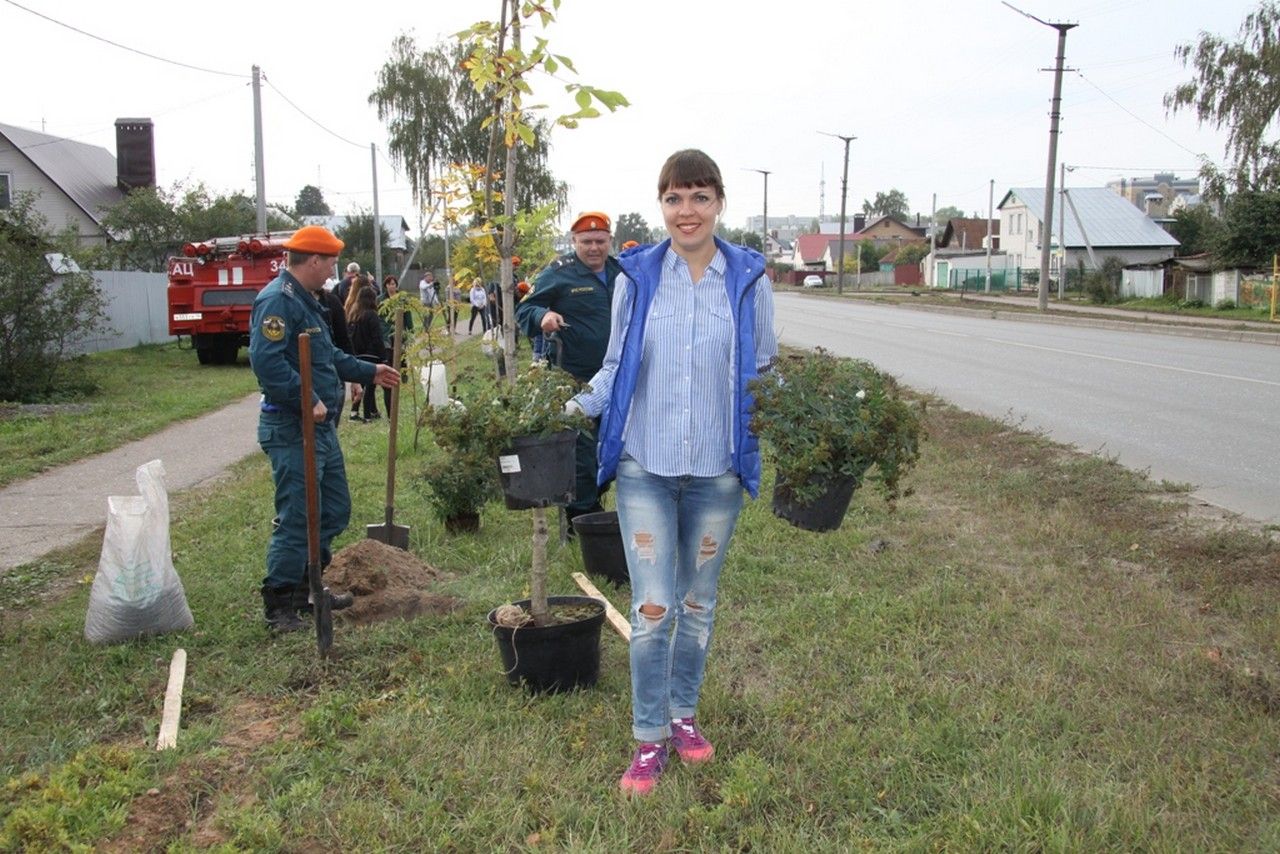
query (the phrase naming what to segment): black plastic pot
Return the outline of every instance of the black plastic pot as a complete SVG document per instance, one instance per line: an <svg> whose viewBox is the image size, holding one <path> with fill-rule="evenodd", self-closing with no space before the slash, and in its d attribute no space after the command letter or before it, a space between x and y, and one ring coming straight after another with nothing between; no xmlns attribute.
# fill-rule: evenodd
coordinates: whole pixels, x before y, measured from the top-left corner
<svg viewBox="0 0 1280 854"><path fill-rule="evenodd" d="M594 685L598 680L600 657L600 633L605 615L604 605L597 599L581 596L551 596L547 600L553 611L556 606L594 606L597 612L591 617L571 623L542 627L528 625L516 628L500 626L496 623L496 609L488 614L487 618L495 636L508 682L513 685L523 685L532 693L557 693ZM528 599L513 604L528 608Z"/></svg>
<svg viewBox="0 0 1280 854"><path fill-rule="evenodd" d="M590 574L603 577L618 585L629 584L629 573L626 561L626 553L620 530L618 515L614 510L580 515L571 520L577 536L586 571Z"/></svg>
<svg viewBox="0 0 1280 854"><path fill-rule="evenodd" d="M823 492L811 503L803 504L797 502L789 486L780 480L775 485L772 508L775 515L804 530L823 532L834 530L840 527L851 500L852 495L860 482L855 478L836 477L825 479Z"/></svg>
<svg viewBox="0 0 1280 854"><path fill-rule="evenodd" d="M527 509L571 503L575 496L575 445L578 431L570 429L546 436L526 436L513 439L510 447L499 458L499 469L506 507L510 509Z"/></svg>

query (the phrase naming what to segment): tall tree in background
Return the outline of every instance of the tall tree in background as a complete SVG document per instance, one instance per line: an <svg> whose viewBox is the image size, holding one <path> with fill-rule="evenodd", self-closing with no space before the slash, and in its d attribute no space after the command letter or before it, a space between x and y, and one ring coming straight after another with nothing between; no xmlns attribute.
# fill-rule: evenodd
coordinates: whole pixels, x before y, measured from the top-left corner
<svg viewBox="0 0 1280 854"><path fill-rule="evenodd" d="M954 206L945 206L937 209L934 213L935 221L940 224L945 223L952 219L959 218L965 218L965 214L963 210Z"/></svg>
<svg viewBox="0 0 1280 854"><path fill-rule="evenodd" d="M886 192L877 192L873 201L864 200L862 207L863 213L869 217L889 216L903 221L909 217L909 207L907 197L900 190L892 189Z"/></svg>
<svg viewBox="0 0 1280 854"><path fill-rule="evenodd" d="M1207 204L1201 204L1194 207L1184 208L1177 212L1167 230L1180 244L1176 251L1179 256L1195 255L1216 250L1223 231L1223 224L1213 213Z"/></svg>
<svg viewBox="0 0 1280 854"><path fill-rule="evenodd" d="M1178 86L1163 99L1170 113L1192 108L1201 123L1228 129L1227 150L1232 162L1225 173L1202 156L1202 174L1208 194L1223 198L1228 190L1280 190L1280 144L1270 132L1280 109L1280 6L1267 0L1244 19L1238 41L1231 42L1210 33L1201 33L1198 42L1182 44L1175 49L1175 56L1195 70L1195 78Z"/></svg>
<svg viewBox="0 0 1280 854"><path fill-rule="evenodd" d="M436 194L447 163L490 164L497 151L488 128L492 105L473 84L465 65L475 48L472 39L461 39L441 42L426 50L420 50L411 34L401 34L393 41L390 56L378 74L378 84L368 99L388 128L388 147L393 160L403 168L416 197L429 205ZM535 133L531 144L520 146L516 153L516 168L522 177L516 188L518 207L531 210L546 203L565 204L568 188L551 173L547 164L549 127L544 121L530 120ZM476 210L472 224L479 225L484 213Z"/></svg>
<svg viewBox="0 0 1280 854"><path fill-rule="evenodd" d="M1225 266L1257 267L1269 269L1274 254L1280 246L1280 192L1247 192L1236 192L1226 203L1223 220L1223 231L1216 248L1220 263Z"/></svg>
<svg viewBox="0 0 1280 854"><path fill-rule="evenodd" d="M332 210L326 202L320 189L312 185L306 185L300 191L295 202L295 213L299 216L332 216Z"/></svg>
<svg viewBox="0 0 1280 854"><path fill-rule="evenodd" d="M373 216L371 211L362 210L348 217L346 224L337 230L336 236L344 242L343 259L355 261L360 264L362 270L372 273L375 266L374 262L375 256L372 234L373 230ZM390 235L386 227L379 224L379 234L384 258L392 254L389 245ZM382 282L376 282L375 287L380 288Z"/></svg>
<svg viewBox="0 0 1280 854"><path fill-rule="evenodd" d="M133 190L103 215L104 226L118 239L106 249L109 260L123 269L147 271L164 271L167 257L178 253L185 242L252 233L256 230L256 211L254 199L241 191L226 196L214 195L201 183L188 188L176 183L172 188L140 188ZM269 210L267 227L271 230L290 230L294 224Z"/></svg>
<svg viewBox="0 0 1280 854"><path fill-rule="evenodd" d="M633 212L621 214L618 218L615 228L615 242L619 247L630 239L642 244L649 242L651 230L641 214Z"/></svg>

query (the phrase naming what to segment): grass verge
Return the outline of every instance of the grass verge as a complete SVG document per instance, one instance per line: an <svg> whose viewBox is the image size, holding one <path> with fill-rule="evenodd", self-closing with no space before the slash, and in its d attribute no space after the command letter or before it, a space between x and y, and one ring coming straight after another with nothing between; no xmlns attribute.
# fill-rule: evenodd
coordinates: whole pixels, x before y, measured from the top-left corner
<svg viewBox="0 0 1280 854"><path fill-rule="evenodd" d="M306 633L270 640L262 629L256 592L271 513L271 483L265 460L250 460L206 492L174 498L174 552L198 625L186 634L94 649L80 640L90 566L61 556L72 590L0 627L0 665L10 676L0 698L0 772L13 778L0 796L0 849L50 839L131 851L138 839L172 850L721 850L1274 850L1280 846L1277 589L1280 557L1272 540L1242 527L1201 527L1159 487L1116 465L934 402L922 464L907 480L915 491L891 514L873 493L858 494L842 529L822 536L792 529L769 513L767 495L744 510L723 576L715 643L699 714L718 756L704 768L674 766L650 800L627 804L615 791L630 750L628 654L620 638L605 632L600 685L578 694L532 699L506 685L483 616L492 606L524 596L530 552L528 514L488 506L479 535L448 536L429 514L415 470L427 455L401 430L397 520L411 526L412 551L452 576L441 589L466 603L451 615L338 631L339 660L322 666ZM386 426L342 426L356 508L344 545L382 518ZM176 751L152 753L170 652L181 644L190 654L182 734ZM571 592L581 559L573 547L552 550L552 592ZM98 778L113 786L109 800L84 795ZM625 592L605 587L625 611ZM53 797L66 808L40 810Z"/></svg>
<svg viewBox="0 0 1280 854"><path fill-rule="evenodd" d="M107 451L155 432L169 424L203 414L248 395L257 385L244 357L239 364L227 366L200 366L193 351L168 344L143 346L88 355L76 361L74 369L87 371L98 386L98 392L80 401L57 405L28 407L0 406L0 487L52 467Z"/></svg>

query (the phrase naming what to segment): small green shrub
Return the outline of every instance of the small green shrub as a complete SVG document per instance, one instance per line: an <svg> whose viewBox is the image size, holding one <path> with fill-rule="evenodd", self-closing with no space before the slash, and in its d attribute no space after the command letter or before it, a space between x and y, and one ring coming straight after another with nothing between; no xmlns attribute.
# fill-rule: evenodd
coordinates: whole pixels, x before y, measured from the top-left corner
<svg viewBox="0 0 1280 854"><path fill-rule="evenodd" d="M1229 298L1225 298L1220 300L1215 304L1214 309L1221 311L1232 310L1237 307L1235 300Z"/></svg>

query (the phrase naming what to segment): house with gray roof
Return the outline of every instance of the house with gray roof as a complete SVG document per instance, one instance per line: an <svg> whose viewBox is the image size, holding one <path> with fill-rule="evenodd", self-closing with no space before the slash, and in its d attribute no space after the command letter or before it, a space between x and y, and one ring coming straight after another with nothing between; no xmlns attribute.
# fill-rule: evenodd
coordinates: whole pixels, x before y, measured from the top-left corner
<svg viewBox="0 0 1280 854"><path fill-rule="evenodd" d="M108 209L120 201L130 188L155 185L155 171L151 119L120 119L116 122L117 156L105 148L5 124L0 124L0 208L8 208L19 193L33 193L35 210L47 220L51 230L59 231L72 226L78 229L83 244L103 245L111 238L102 224L102 217Z"/></svg>
<svg viewBox="0 0 1280 854"><path fill-rule="evenodd" d="M1086 268L1095 267L1088 254L1091 247L1099 266L1106 257L1120 257L1126 265L1157 264L1172 258L1179 242L1149 217L1120 195L1106 188L1068 188L1068 203L1064 205L1055 197L1054 221L1046 234L1041 221L1044 209L1044 188L1015 188L1008 191L997 206L1000 218L1000 244L1012 267L1039 268L1042 239L1048 238L1051 249L1051 269L1056 273L1062 263L1072 270L1082 259ZM1063 246L1059 246L1059 220L1062 216Z"/></svg>

